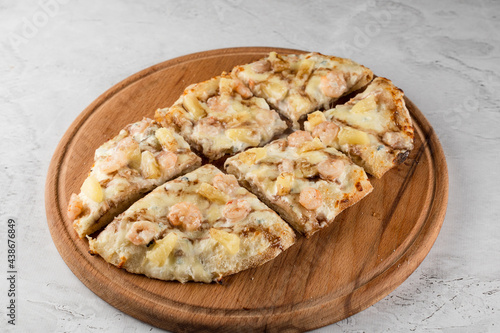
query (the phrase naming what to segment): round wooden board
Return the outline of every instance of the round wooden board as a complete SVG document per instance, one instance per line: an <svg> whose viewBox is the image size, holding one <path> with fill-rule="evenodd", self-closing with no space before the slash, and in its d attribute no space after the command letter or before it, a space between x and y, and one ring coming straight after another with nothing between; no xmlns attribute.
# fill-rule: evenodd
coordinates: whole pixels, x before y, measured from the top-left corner
<svg viewBox="0 0 500 333"><path fill-rule="evenodd" d="M152 117L157 108L171 105L187 85L207 79L240 64L256 60L273 50L283 53L301 52L296 50L253 47L215 50L193 54L170 60L144 70L113 86L82 112L66 132L58 146L52 159L46 182L46 208L48 223L54 243L63 259L78 278L97 295L113 306L134 317L158 327L173 331L201 330L222 332L247 331L300 331L313 329L337 322L370 306L390 293L408 277L424 259L436 239L445 216L448 194L448 178L445 158L437 136L419 109L407 98L407 105L415 124L415 147L407 160L397 168L390 171L380 180L371 178L375 190L359 203L340 214L332 226L317 233L309 239L299 238L296 244L275 259L261 266L225 278L222 284L211 284L166 282L128 273L106 263L101 257L88 255L88 242L78 238L66 216L66 207L71 193L77 192L92 165L94 151L98 146L118 133L126 124L139 120L144 116Z"/></svg>

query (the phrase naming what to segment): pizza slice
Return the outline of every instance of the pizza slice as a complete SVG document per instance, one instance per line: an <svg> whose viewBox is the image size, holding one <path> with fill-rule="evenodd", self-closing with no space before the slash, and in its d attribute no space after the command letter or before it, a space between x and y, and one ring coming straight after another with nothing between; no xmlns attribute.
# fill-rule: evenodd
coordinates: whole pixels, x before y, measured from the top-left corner
<svg viewBox="0 0 500 333"><path fill-rule="evenodd" d="M325 146L319 139L313 138L309 132L303 131L296 131L286 138L276 140L261 148L250 149L226 160L225 167L227 172L236 176L239 181L279 214L299 232L309 237L316 232L332 223L336 216L343 210L354 204L371 192L372 187L363 169L351 162L349 158L334 148Z"/></svg>
<svg viewBox="0 0 500 333"><path fill-rule="evenodd" d="M363 92L357 95L345 104L337 106L324 112L317 111L308 115L308 120L304 124L304 128L312 133L313 137L318 137L324 144L337 148L346 154L356 163L361 166L369 173L379 178L386 172L406 159L413 147L413 128L411 118L404 101L404 93L389 80L381 77L376 77Z"/></svg>
<svg viewBox="0 0 500 333"><path fill-rule="evenodd" d="M157 123L145 117L143 120L126 126L118 135L105 143L96 150L94 158L95 162L88 176L83 183L79 194L72 193L69 203L67 213L69 219L73 221L73 225L78 235L82 238L100 229L110 222L115 216L122 212L135 201L154 188L172 178L197 168L201 163L201 159L191 151L189 146L181 136L168 129L160 127Z"/></svg>
<svg viewBox="0 0 500 333"><path fill-rule="evenodd" d="M228 74L223 74L207 81L192 85L186 89L181 97L170 108L158 109L154 118L164 126L173 128L179 133L194 147L211 160L216 160L227 154L232 154L242 151L247 148L263 145L268 142L275 136L286 130L286 124L275 111L271 110L264 99L257 97L237 78Z"/></svg>
<svg viewBox="0 0 500 333"><path fill-rule="evenodd" d="M89 238L90 249L92 253L98 254L110 263L133 273L143 274L149 277L166 280L211 282L252 267L258 266L274 258L293 244L295 240L295 233L278 215L245 189L239 186L234 176L225 174L212 165L205 165L192 172L162 185L134 204L110 224L95 238Z"/></svg>
<svg viewBox="0 0 500 333"><path fill-rule="evenodd" d="M247 84L255 95L263 98L272 106L292 122L294 128L299 128L298 121L307 114L321 108L326 109L342 96L362 88L372 80L373 74L369 69L350 60L316 53L293 55L280 55L272 51L267 57L253 63L241 66L236 66L233 70L233 74Z"/></svg>

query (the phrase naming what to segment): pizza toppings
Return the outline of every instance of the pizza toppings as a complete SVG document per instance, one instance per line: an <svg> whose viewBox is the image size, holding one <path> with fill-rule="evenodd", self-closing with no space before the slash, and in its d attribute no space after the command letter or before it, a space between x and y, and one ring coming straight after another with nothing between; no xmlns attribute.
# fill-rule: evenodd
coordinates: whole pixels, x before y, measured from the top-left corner
<svg viewBox="0 0 500 333"><path fill-rule="evenodd" d="M189 202L180 202L171 207L167 217L170 222L173 226L182 226L186 230L193 231L199 228L203 219L203 215L196 205Z"/></svg>
<svg viewBox="0 0 500 333"><path fill-rule="evenodd" d="M104 197L102 188L99 182L96 178L95 176L91 175L90 176L86 178L83 184L82 183L81 191L86 197L90 199L96 203L100 203L103 201Z"/></svg>
<svg viewBox="0 0 500 333"><path fill-rule="evenodd" d="M155 236L159 230L157 224L147 221L139 221L134 223L133 223L126 236L129 241L136 245L144 245L149 243Z"/></svg>
<svg viewBox="0 0 500 333"><path fill-rule="evenodd" d="M209 231L211 237L224 247L230 255L234 255L239 251L240 247L240 238L236 235L219 229L211 228Z"/></svg>
<svg viewBox="0 0 500 333"><path fill-rule="evenodd" d="M229 201L225 206L222 211L223 216L230 222L237 222L245 218L251 211L251 207L247 200L241 199L237 200Z"/></svg>
<svg viewBox="0 0 500 333"><path fill-rule="evenodd" d="M162 151L162 152L158 154L156 159L161 170L168 170L172 169L176 165L178 158L177 154L174 153L170 151Z"/></svg>
<svg viewBox="0 0 500 333"><path fill-rule="evenodd" d="M160 267L164 265L166 260L167 260L177 244L178 240L178 237L176 233L170 232L162 239L156 241L151 250L146 253L146 258L156 266Z"/></svg>
<svg viewBox="0 0 500 333"><path fill-rule="evenodd" d="M74 220L82 213L83 207L83 203L82 201L77 194L73 193L70 198L70 199L67 210L67 215L70 220Z"/></svg>
<svg viewBox="0 0 500 333"><path fill-rule="evenodd" d="M368 172L379 178L390 169L403 161L413 147L413 129L410 116L405 105L403 92L394 86L390 80L378 76L367 87L363 92L358 94L346 103L324 112L317 111L308 115L308 119L304 124L305 130L311 132L313 137L317 137L326 145L339 149L345 153Z"/></svg>
<svg viewBox="0 0 500 333"><path fill-rule="evenodd" d="M337 136L339 131L339 125L338 127L335 123L328 121L324 121L315 126L312 132L313 137L317 137L318 138L326 145L330 145L333 143Z"/></svg>
<svg viewBox="0 0 500 333"><path fill-rule="evenodd" d="M168 127L179 133L188 141L199 149L207 157L211 160L216 160L227 154L233 154L249 147L255 147L268 142L277 134L281 133L286 129L286 125L275 111L270 109L269 105L264 99L254 96L253 92L236 76L224 73L207 81L189 86L178 100L169 108L157 110L155 117L163 126Z"/></svg>
<svg viewBox="0 0 500 333"><path fill-rule="evenodd" d="M213 186L217 189L227 194L232 195L239 186L239 185L235 176L234 175L230 175L224 174L221 173L214 176L213 181Z"/></svg>
<svg viewBox="0 0 500 333"><path fill-rule="evenodd" d="M336 216L344 209L352 205L371 192L372 187L364 170L355 164L346 156L334 148L325 146L319 138L314 138L306 131L296 131L286 138L276 140L261 148L255 148L241 153L226 160L225 165L227 172L235 175L247 188L266 200L267 204L273 209L279 211L283 218L298 231L309 237L317 231L333 222ZM255 157L257 149L261 159L252 158L250 162L249 156ZM335 203L345 199L345 205L340 206ZM355 183L362 185L362 191L357 190Z"/></svg>
<svg viewBox="0 0 500 333"><path fill-rule="evenodd" d="M314 140L313 139L313 138L309 132L303 131L296 131L294 132L288 136L288 145L292 147L298 147L302 145L306 142Z"/></svg>
<svg viewBox="0 0 500 333"><path fill-rule="evenodd" d="M210 282L251 267L257 266L273 258L293 244L295 237L293 230L274 212L261 202L256 197L234 182L234 176L225 175L212 165L207 165L158 187L119 216L95 238L88 237L91 251L100 255L107 261L130 272L146 274L151 277L167 280ZM217 193L227 196L227 203L223 203L211 195Z"/></svg>
<svg viewBox="0 0 500 333"><path fill-rule="evenodd" d="M336 98L342 96L347 89L347 85L346 81L342 72L336 71L329 71L328 74L321 77L320 86L321 90L325 95L329 97Z"/></svg>
<svg viewBox="0 0 500 333"><path fill-rule="evenodd" d="M225 204L229 199L229 197L226 193L222 191L210 184L206 183L202 183L199 188L198 187L197 193L201 195L207 199L211 201L217 202L221 204Z"/></svg>
<svg viewBox="0 0 500 333"><path fill-rule="evenodd" d="M303 189L300 193L299 199L299 203L307 209L310 210L315 210L319 208L322 204L322 196L320 191L314 188L310 187Z"/></svg>
<svg viewBox="0 0 500 333"><path fill-rule="evenodd" d="M345 163L340 159L329 159L323 161L317 165L317 169L322 179L334 180L340 177L344 171L345 165Z"/></svg>
<svg viewBox="0 0 500 333"><path fill-rule="evenodd" d="M235 67L232 73L244 82L252 91L255 96L261 97L292 122L295 129L299 128L299 120L308 113L328 106L342 96L362 87L372 80L373 74L370 70L350 60L313 53L296 55L280 55L272 51L267 57L250 64Z"/></svg>

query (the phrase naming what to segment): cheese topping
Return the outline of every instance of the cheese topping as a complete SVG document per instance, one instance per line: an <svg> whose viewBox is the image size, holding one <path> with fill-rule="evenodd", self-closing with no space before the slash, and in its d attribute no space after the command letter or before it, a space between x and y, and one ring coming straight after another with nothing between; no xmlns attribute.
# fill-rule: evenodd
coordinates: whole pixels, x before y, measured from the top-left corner
<svg viewBox="0 0 500 333"><path fill-rule="evenodd" d="M80 237L87 235L104 226L108 221L99 220L112 208L123 211L130 200L135 198L183 172L188 171L201 164L201 159L189 150L189 146L181 136L165 129L160 129L158 124L149 119L145 118L143 120L129 125L116 136L99 147L95 153L95 163L89 175L82 185L80 194L73 200L82 206L78 214L68 214L74 221L74 226Z"/></svg>
<svg viewBox="0 0 500 333"><path fill-rule="evenodd" d="M313 53L296 55L280 55L272 51L269 56L256 62L233 69L233 73L250 87L255 95L263 98L294 123L294 128L298 128L298 120L306 114L320 108L326 108L333 102L343 95L360 88L372 80L373 74L370 70L350 60Z"/></svg>
<svg viewBox="0 0 500 333"><path fill-rule="evenodd" d="M413 130L410 116L405 106L402 92L393 85L391 81L384 78L378 77L369 84L365 91L357 95L345 104L323 112L318 111L308 115L308 120L304 124L304 128L327 145L341 150L349 156L369 173L379 178L388 170L398 163L398 154L405 154L413 148ZM330 132L335 132L328 136L327 127L331 127Z"/></svg>
<svg viewBox="0 0 500 333"><path fill-rule="evenodd" d="M211 160L217 159L226 154L231 154L242 151L249 147L254 147L268 142L276 135L283 132L286 128L286 124L280 119L278 114L272 110L264 99L254 96L250 89L234 76L228 74L224 74L201 83L193 85L184 91L183 95L174 104L171 108L157 110L156 119L164 125L176 129L189 141L199 148Z"/></svg>
<svg viewBox="0 0 500 333"><path fill-rule="evenodd" d="M189 280L209 282L223 275L244 269L251 263L256 264L260 255L268 252L276 255L293 243L294 235L289 226L277 215L250 193L232 182L234 178L225 175L212 165L206 165L198 169L163 185L135 203L112 223L95 239L90 240L91 249L107 260L128 270L161 279L185 282ZM149 243L137 241L137 229L144 233L144 229L136 227L142 220L155 225L145 232L154 231ZM193 225L193 219L200 222Z"/></svg>
<svg viewBox="0 0 500 333"><path fill-rule="evenodd" d="M271 207L277 209L287 221L299 231L309 235L327 224L320 225L319 219L331 222L339 212L346 208L343 203L358 195L359 190L357 184L363 184L366 196L372 188L363 170L334 148L327 148L316 138L303 139L299 144L289 144L297 142L299 131L287 139L276 140L262 148L256 148L266 151L258 161L254 160L249 163L247 155L255 155L254 148L226 160L225 166L227 171L234 174L241 180L262 196L266 198ZM316 218L311 218L311 213L315 214ZM292 136L296 140L289 140Z"/></svg>

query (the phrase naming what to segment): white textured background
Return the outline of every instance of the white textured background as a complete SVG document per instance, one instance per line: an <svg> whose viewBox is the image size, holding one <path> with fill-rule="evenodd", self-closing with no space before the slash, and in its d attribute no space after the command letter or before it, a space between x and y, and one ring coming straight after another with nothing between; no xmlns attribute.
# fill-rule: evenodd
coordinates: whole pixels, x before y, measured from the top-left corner
<svg viewBox="0 0 500 333"><path fill-rule="evenodd" d="M67 268L52 242L46 222L44 203L44 183L50 159L60 138L78 114L104 91L135 72L168 59L199 51L237 46L270 46L295 48L351 58L371 68L376 74L391 78L417 104L436 130L445 151L449 170L450 192L447 216L440 234L429 255L411 277L386 298L361 313L318 331L325 332L500 332L500 51L500 1L422 1L417 3L342 1L223 1L108 1L58 0L32 1L0 0L0 7L0 292L0 331L33 332L156 332L160 331L114 309L91 292ZM7 325L7 264L7 217L13 217L17 220L18 269L17 326Z"/></svg>

